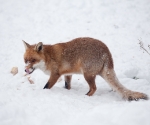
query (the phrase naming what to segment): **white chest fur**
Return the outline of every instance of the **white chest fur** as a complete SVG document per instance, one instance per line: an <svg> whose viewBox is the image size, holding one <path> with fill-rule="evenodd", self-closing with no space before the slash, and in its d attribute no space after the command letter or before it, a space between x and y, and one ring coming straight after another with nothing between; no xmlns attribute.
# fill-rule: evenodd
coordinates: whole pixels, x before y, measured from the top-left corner
<svg viewBox="0 0 150 125"><path fill-rule="evenodd" d="M33 65L33 66L35 69L38 68L44 72L45 74L50 75L50 71L46 69L46 66L44 61L42 59L41 61Z"/></svg>

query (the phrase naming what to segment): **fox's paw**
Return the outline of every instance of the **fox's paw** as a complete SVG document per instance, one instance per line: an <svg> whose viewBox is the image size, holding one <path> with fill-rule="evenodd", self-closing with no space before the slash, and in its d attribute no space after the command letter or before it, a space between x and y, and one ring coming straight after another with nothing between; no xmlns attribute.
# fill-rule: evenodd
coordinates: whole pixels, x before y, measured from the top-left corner
<svg viewBox="0 0 150 125"><path fill-rule="evenodd" d="M71 89L70 84L69 85L66 81L65 84L65 88L69 90Z"/></svg>
<svg viewBox="0 0 150 125"><path fill-rule="evenodd" d="M133 100L138 101L140 99L148 100L148 96L146 94L138 92L130 91L124 91L123 97L125 100L132 101Z"/></svg>
<svg viewBox="0 0 150 125"><path fill-rule="evenodd" d="M44 87L43 89L48 89L48 82Z"/></svg>

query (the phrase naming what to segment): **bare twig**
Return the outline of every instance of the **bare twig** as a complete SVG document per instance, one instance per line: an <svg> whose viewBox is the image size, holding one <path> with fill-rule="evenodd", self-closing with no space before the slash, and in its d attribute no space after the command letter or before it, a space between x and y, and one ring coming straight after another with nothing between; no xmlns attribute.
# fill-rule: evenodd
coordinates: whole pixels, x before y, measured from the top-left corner
<svg viewBox="0 0 150 125"><path fill-rule="evenodd" d="M140 48L144 50L145 51L150 55L150 53L145 49L142 41L138 39L139 40ZM150 45L147 46L150 48Z"/></svg>

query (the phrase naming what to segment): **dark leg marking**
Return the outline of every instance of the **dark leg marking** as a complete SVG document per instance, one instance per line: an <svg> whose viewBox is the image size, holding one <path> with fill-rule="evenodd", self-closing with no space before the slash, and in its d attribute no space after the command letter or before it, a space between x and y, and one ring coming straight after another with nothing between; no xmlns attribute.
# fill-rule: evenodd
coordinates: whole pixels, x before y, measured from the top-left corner
<svg viewBox="0 0 150 125"><path fill-rule="evenodd" d="M48 82L44 87L43 89L47 89L48 87Z"/></svg>
<svg viewBox="0 0 150 125"><path fill-rule="evenodd" d="M87 96L90 92L90 91L86 94Z"/></svg>
<svg viewBox="0 0 150 125"><path fill-rule="evenodd" d="M68 89L68 84L69 83L65 82L65 88Z"/></svg>

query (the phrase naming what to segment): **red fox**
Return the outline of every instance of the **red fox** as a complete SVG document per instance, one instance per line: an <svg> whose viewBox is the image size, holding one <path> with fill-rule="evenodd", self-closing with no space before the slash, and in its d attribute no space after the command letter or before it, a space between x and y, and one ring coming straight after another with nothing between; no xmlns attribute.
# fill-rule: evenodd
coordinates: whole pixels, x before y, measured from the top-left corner
<svg viewBox="0 0 150 125"><path fill-rule="evenodd" d="M53 45L45 45L41 42L35 45L30 45L24 41L23 40L25 47L26 51L24 55L24 60L26 64L25 71L26 73L31 74L34 70L38 68L40 69L45 73L50 75L50 77L47 83L44 87L44 89L49 89L53 87L53 86L57 81L61 75L64 75L65 79L65 88L70 90L71 86L71 82L72 74L83 74L83 75L89 86L89 90L87 94L88 96L92 96L96 90L97 88L96 89L95 79L97 75L101 76L111 87L116 92L120 93L125 100L131 100L148 99L147 95L143 93L132 91L123 86L118 80L114 70L114 66L112 56L108 48L104 43L99 40L87 37L82 37L84 38L77 38L65 43L60 43Z"/></svg>

